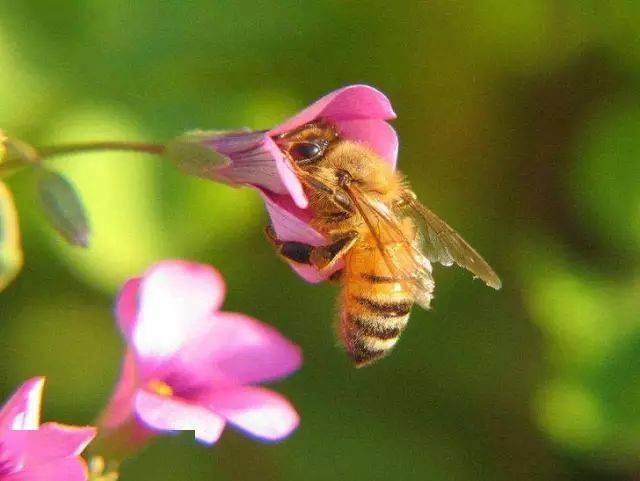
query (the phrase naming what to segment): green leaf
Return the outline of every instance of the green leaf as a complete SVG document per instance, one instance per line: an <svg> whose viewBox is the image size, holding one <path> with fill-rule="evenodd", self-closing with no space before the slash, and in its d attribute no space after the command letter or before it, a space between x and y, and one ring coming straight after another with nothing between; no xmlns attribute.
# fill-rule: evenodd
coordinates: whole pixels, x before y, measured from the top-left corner
<svg viewBox="0 0 640 481"><path fill-rule="evenodd" d="M242 129L231 131L209 131L197 130L186 133L168 143L165 148L165 155L181 170L187 174L209 179L215 178L215 171L222 167L229 165L230 161L227 157L206 146L204 142L209 139L229 134L242 133L249 133L250 129Z"/></svg>
<svg viewBox="0 0 640 481"><path fill-rule="evenodd" d="M88 221L84 207L73 185L65 178L59 174L42 168L39 175L38 186L41 203L47 218L52 226L72 245L83 247L87 247L89 242L90 230Z"/></svg>
<svg viewBox="0 0 640 481"><path fill-rule="evenodd" d="M0 181L0 291L4 290L13 280L17 275L21 269L23 264L23 255L21 247L17 211L11 193L5 184Z"/></svg>

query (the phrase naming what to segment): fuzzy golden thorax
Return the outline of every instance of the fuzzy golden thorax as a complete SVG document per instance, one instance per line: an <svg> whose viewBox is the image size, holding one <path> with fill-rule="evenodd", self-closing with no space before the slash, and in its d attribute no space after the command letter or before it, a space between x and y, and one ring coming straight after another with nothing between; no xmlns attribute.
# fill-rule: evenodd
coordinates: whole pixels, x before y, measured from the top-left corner
<svg viewBox="0 0 640 481"><path fill-rule="evenodd" d="M403 182L401 174L394 172L393 168L378 155L369 148L361 143L347 140L338 140L329 146L326 152L317 162L300 167L334 191L340 193L340 177L347 173L351 183L355 186L364 194L374 198L390 206L401 197L403 190ZM335 212L339 209L328 194L310 188L308 194L311 208L315 215L321 217Z"/></svg>

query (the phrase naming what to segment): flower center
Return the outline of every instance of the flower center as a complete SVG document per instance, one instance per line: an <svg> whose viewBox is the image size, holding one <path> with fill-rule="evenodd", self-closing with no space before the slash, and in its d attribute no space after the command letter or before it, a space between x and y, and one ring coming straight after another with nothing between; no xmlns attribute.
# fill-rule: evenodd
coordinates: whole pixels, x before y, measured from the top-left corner
<svg viewBox="0 0 640 481"><path fill-rule="evenodd" d="M151 380L148 384L148 388L153 392L161 396L166 397L171 397L174 393L174 392L171 386L164 382L159 380Z"/></svg>

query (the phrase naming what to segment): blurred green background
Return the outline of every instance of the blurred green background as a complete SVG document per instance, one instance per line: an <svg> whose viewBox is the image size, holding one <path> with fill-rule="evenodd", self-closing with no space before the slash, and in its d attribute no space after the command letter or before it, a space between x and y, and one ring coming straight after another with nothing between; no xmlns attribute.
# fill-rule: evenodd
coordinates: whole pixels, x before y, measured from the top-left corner
<svg viewBox="0 0 640 481"><path fill-rule="evenodd" d="M332 89L354 83L374 84L390 97L399 116L394 124L401 138L400 163L423 201L455 226L492 263L503 279L504 289L496 293L458 269L436 268L436 296L431 312L417 311L393 355L371 368L355 371L336 345L332 329L335 287L306 285L276 258L261 232L267 218L257 194L186 177L158 158L127 154L97 154L56 159L51 165L73 180L88 207L94 233L89 251L67 247L45 223L35 201L34 176L26 171L9 179L20 209L26 265L18 280L0 295L0 393L4 397L29 375L48 375L44 418L88 424L102 407L118 374L122 345L110 313L117 286L158 259L181 257L211 263L219 268L230 284L225 309L242 311L272 324L304 348L305 364L300 372L276 386L294 402L303 418L299 431L280 445L261 445L228 429L214 448L198 447L190 434L160 438L123 466L122 480L527 480L633 480L640 473L640 2L584 0L346 2L341 0L306 2L68 0L63 2L0 0L0 127L38 145L85 139L163 140L191 128L269 127Z"/></svg>

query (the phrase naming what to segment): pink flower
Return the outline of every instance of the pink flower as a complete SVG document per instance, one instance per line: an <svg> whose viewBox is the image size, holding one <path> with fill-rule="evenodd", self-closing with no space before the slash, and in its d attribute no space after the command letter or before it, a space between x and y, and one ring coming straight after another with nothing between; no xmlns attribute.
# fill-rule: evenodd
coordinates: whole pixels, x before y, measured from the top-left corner
<svg viewBox="0 0 640 481"><path fill-rule="evenodd" d="M395 167L398 150L398 139L394 129L385 121L396 117L391 105L386 96L374 88L364 85L352 85L331 92L281 124L268 131L240 131L213 135L200 141L228 159L228 163L207 174L218 180L234 184L250 185L260 190L278 238L282 240L302 242L313 245L326 245L326 238L309 226L310 211L306 210L308 203L301 184L292 169L287 158L280 150L274 139L279 135L295 129L303 125L320 119L334 124L342 137L364 143ZM299 265L293 268L308 282L319 282L329 277L333 271L321 273L312 267Z"/></svg>
<svg viewBox="0 0 640 481"><path fill-rule="evenodd" d="M225 295L224 281L217 271L209 266L181 261L165 261L152 266L143 276L129 280L124 286L117 301L116 312L119 325L128 347L120 380L115 393L100 422L109 433L125 426L129 434L137 437L134 443L142 440L152 431L168 432L186 430L194 431L196 439L207 444L216 443L227 423L261 440L276 441L288 436L298 425L299 418L295 410L283 396L255 384L279 379L298 369L301 363L301 350L272 328L243 314L219 311ZM132 417L136 424L131 426Z"/></svg>
<svg viewBox="0 0 640 481"><path fill-rule="evenodd" d="M39 417L44 378L34 378L24 383L0 410L0 481L83 481L87 479L87 467L80 454L95 435L95 429L90 427L75 427L52 423L40 424Z"/></svg>

